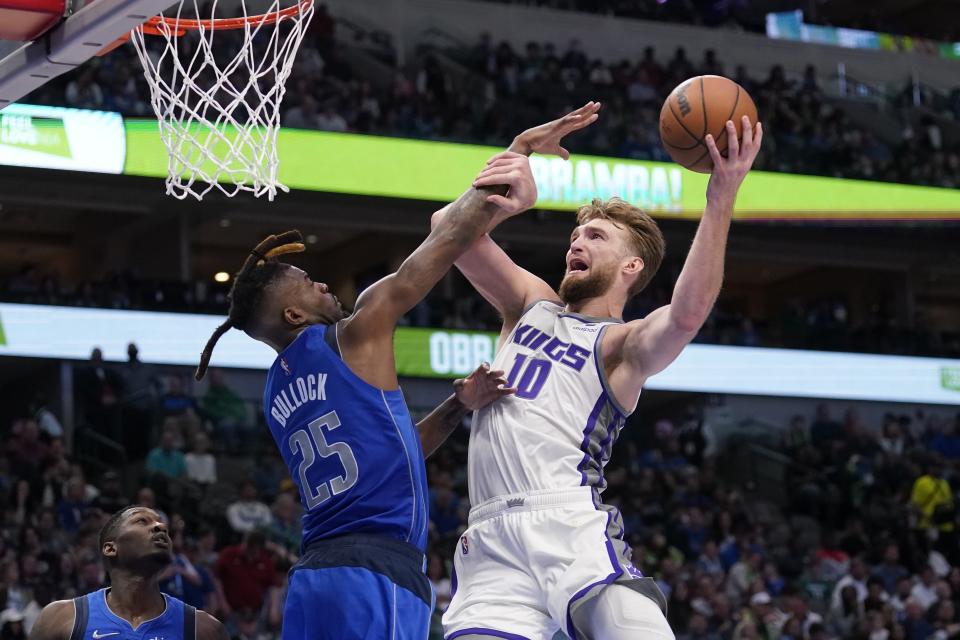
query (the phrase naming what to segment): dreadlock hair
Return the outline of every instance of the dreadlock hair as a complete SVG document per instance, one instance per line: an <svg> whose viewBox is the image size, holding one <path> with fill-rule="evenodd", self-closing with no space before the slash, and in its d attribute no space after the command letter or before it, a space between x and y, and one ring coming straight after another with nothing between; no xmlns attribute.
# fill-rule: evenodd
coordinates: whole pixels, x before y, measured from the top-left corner
<svg viewBox="0 0 960 640"><path fill-rule="evenodd" d="M196 380L201 380L206 372L214 349L219 339L231 328L246 330L260 304L264 290L285 267L285 263L277 262L276 257L287 253L302 252L305 248L301 233L295 229L281 234L268 236L251 250L239 272L235 275L228 297L230 304L227 320L217 327L209 339L202 353L195 375Z"/></svg>

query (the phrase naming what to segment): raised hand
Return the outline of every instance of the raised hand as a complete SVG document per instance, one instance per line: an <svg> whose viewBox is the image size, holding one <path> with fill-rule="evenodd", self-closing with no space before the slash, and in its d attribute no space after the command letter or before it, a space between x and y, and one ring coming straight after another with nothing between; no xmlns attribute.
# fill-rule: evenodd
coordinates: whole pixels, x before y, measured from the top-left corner
<svg viewBox="0 0 960 640"><path fill-rule="evenodd" d="M503 371L491 370L487 363L483 363L465 379L458 379L454 381L455 394L460 403L470 410L477 410L500 398L516 393L516 388L509 387Z"/></svg>
<svg viewBox="0 0 960 640"><path fill-rule="evenodd" d="M486 200L500 208L508 216L513 215L529 209L537 202L537 189L529 163L529 159L524 155L508 151L493 156L473 183L472 187L499 186L506 185L508 189L506 196L496 195L487 196Z"/></svg>
<svg viewBox="0 0 960 640"><path fill-rule="evenodd" d="M734 123L730 120L726 123L728 143L727 158L722 156L712 135L708 134L704 140L713 161L714 166L707 190L707 199L724 198L734 199L740 186L753 164L761 147L763 132L761 124L752 125L749 118L745 115L742 120L742 144L738 139Z"/></svg>
<svg viewBox="0 0 960 640"><path fill-rule="evenodd" d="M597 113L602 105L598 102L591 101L580 108L560 118L527 130L518 135L510 146L509 151L525 155L529 155L534 152L542 154L558 155L566 161L569 157L569 152L559 144L561 139L572 132L587 127L598 119Z"/></svg>

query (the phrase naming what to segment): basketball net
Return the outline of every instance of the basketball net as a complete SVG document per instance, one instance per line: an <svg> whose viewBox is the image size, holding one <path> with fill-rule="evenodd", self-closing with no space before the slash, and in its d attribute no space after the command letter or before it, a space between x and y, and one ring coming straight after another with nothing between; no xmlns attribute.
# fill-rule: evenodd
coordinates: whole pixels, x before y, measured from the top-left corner
<svg viewBox="0 0 960 640"><path fill-rule="evenodd" d="M278 179L277 135L280 123L280 105L285 93L285 84L313 13L312 0L294 0L295 5L281 10L281 0L272 0L266 12L248 16L247 0L239 1L242 17L216 20L217 0L207 5L208 18L202 17L200 0L182 0L171 16L158 16L130 34L151 89L151 103L159 123L159 132L168 152L167 193L181 200L191 196L199 200L215 188L230 197L244 191L273 200L278 190L289 191Z"/></svg>

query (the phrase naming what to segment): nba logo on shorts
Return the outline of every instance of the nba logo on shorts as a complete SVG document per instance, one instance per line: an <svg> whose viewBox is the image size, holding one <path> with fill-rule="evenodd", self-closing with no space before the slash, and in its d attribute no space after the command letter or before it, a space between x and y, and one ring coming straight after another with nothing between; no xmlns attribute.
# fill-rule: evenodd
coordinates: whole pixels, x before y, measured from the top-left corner
<svg viewBox="0 0 960 640"><path fill-rule="evenodd" d="M469 552L469 546L468 537L465 535L463 535L460 540L461 544L461 547L463 555L467 555Z"/></svg>
<svg viewBox="0 0 960 640"><path fill-rule="evenodd" d="M292 372L288 364L284 358L280 358L280 361L281 367L287 376L291 376Z"/></svg>

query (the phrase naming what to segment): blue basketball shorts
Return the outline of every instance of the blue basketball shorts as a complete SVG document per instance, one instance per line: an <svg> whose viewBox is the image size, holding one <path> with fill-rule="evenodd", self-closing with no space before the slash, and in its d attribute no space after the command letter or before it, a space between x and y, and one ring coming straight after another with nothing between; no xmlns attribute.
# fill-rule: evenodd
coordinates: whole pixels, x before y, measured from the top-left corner
<svg viewBox="0 0 960 640"><path fill-rule="evenodd" d="M282 628L282 640L426 640L429 633L430 619L434 604L433 590L424 572L424 555L416 547L401 541L373 535L355 534L313 542L307 546L300 561L291 569Z"/></svg>

